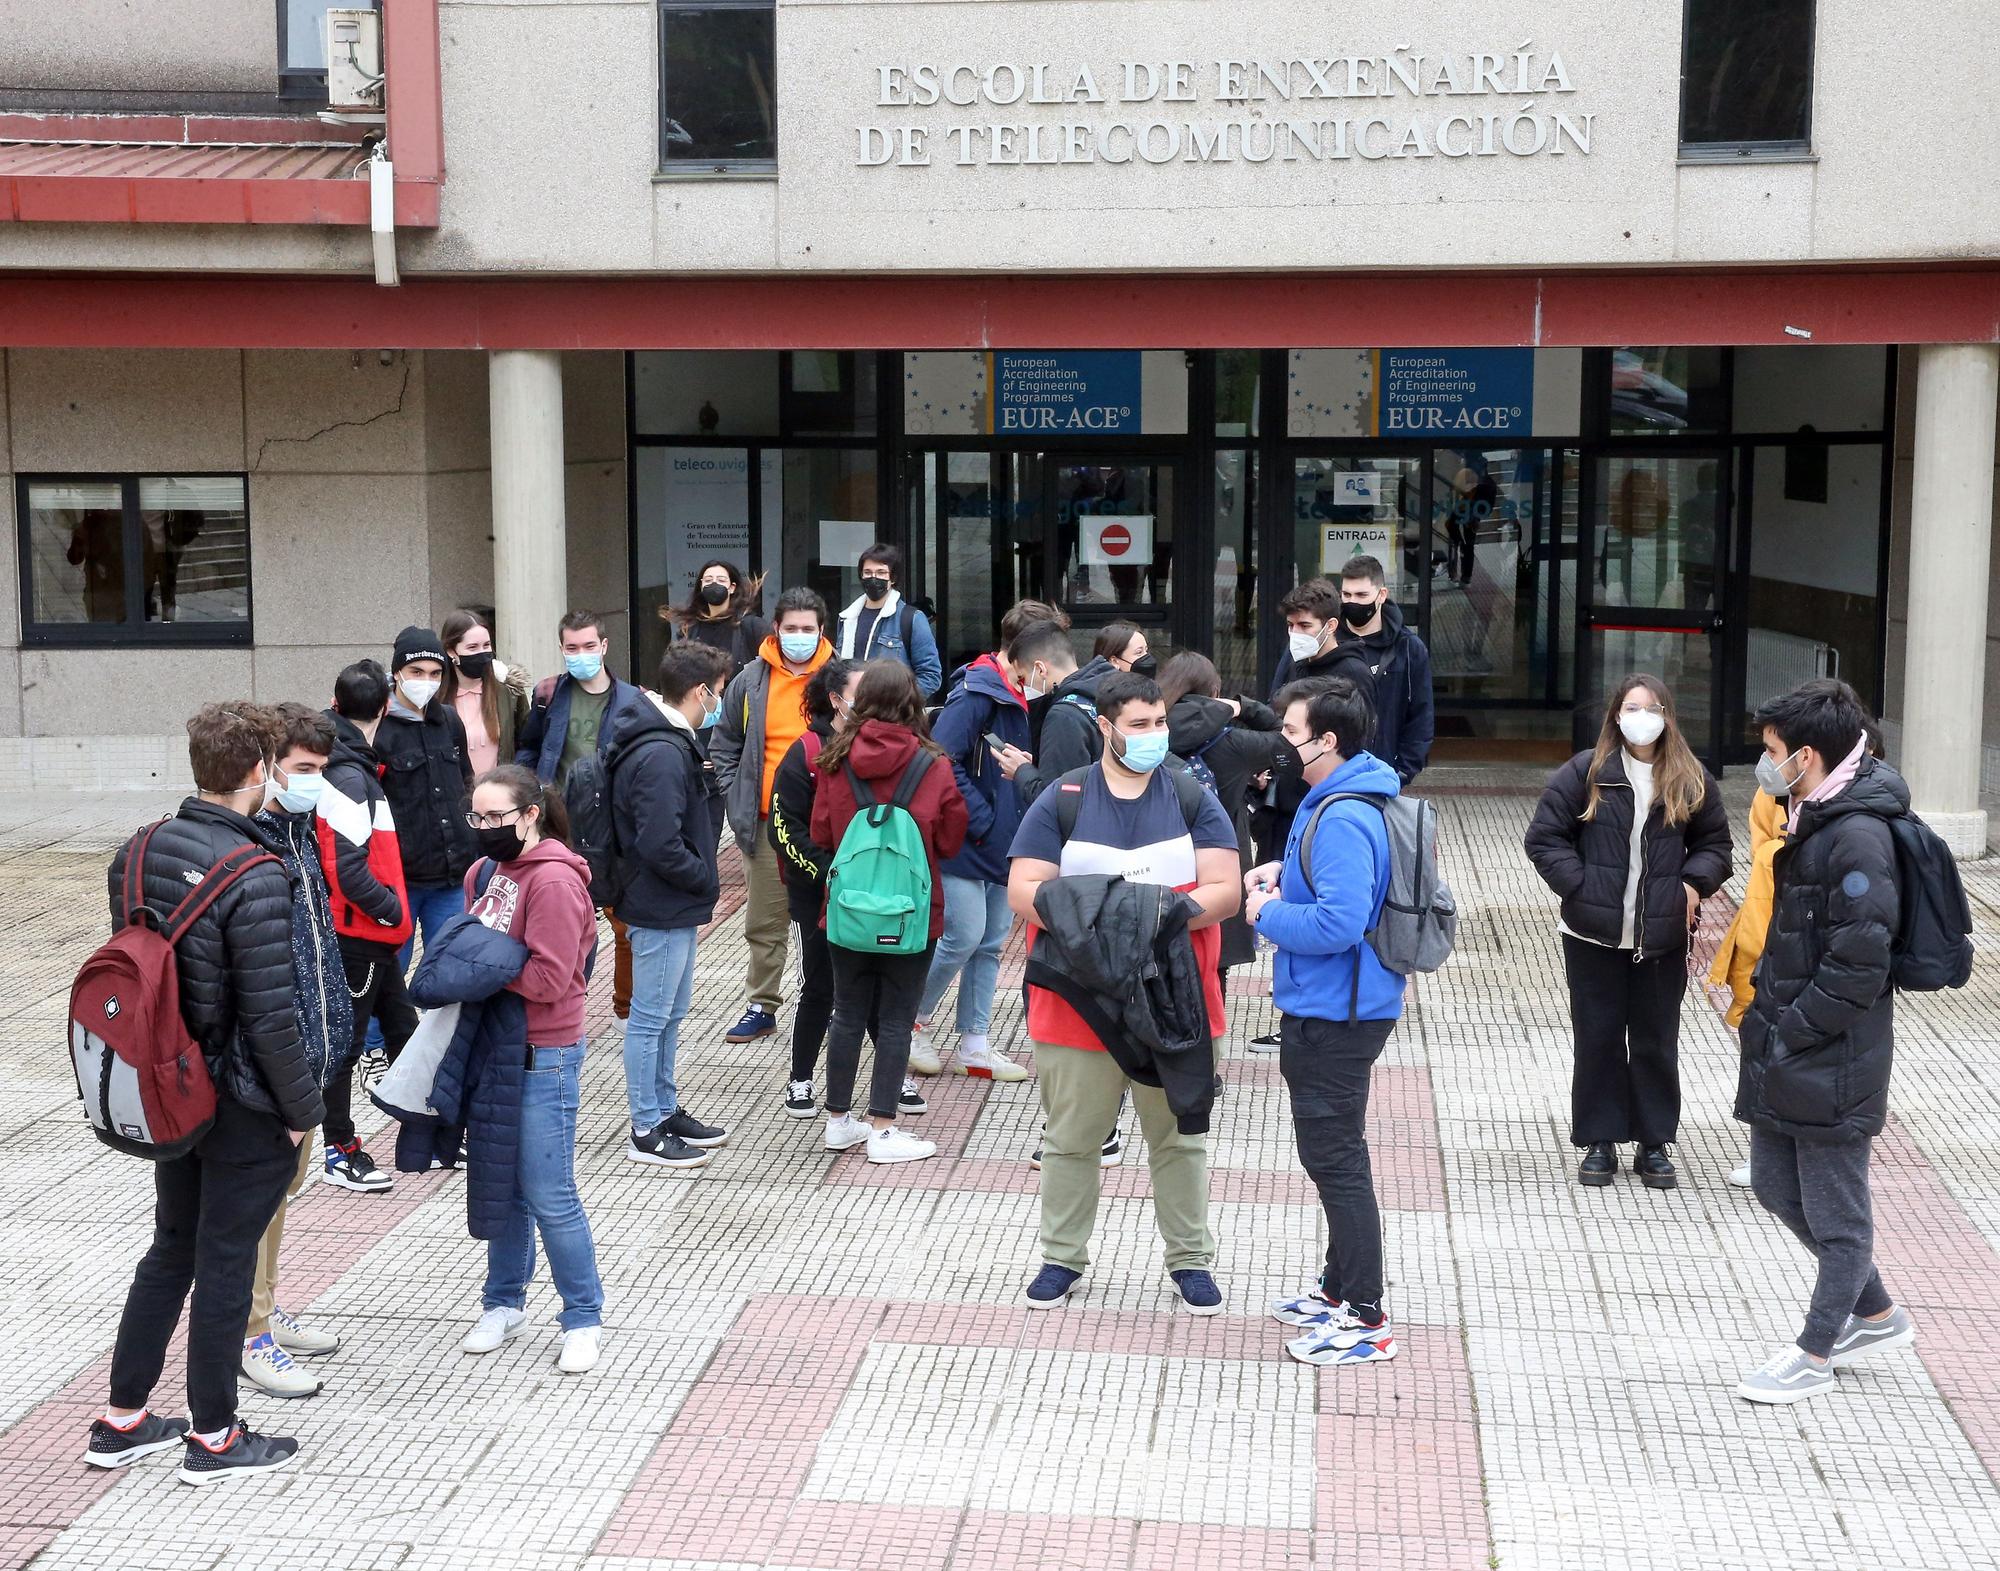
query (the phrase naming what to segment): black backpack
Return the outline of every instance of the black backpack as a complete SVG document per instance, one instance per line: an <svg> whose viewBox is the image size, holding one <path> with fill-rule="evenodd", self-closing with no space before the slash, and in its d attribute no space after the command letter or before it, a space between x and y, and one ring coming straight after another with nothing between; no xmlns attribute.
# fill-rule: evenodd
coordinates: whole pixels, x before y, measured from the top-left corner
<svg viewBox="0 0 2000 1571"><path fill-rule="evenodd" d="M1973 954L1971 912L1955 859L1943 840L1913 811L1888 820L1895 849L1899 897L1899 919L1891 950L1891 982L1898 991L1921 992L1963 988L1971 976Z"/></svg>
<svg viewBox="0 0 2000 1571"><path fill-rule="evenodd" d="M1065 844L1073 836L1080 811L1083 789L1089 777L1099 766L1092 763L1067 772L1047 787L1057 793L1057 814L1061 838ZM1171 758L1161 767L1171 781L1188 830L1192 833L1196 825L1203 796L1207 788L1179 761Z"/></svg>

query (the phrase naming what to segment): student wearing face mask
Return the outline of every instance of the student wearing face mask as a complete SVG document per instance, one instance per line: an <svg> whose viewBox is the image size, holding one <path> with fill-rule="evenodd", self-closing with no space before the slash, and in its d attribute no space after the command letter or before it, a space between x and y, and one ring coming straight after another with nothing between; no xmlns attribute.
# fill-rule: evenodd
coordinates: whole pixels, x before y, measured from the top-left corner
<svg viewBox="0 0 2000 1571"><path fill-rule="evenodd" d="M705 644L688 640L668 647L657 673L659 699L620 725L609 741L606 775L618 851L614 900L629 933L633 957L632 995L623 1044L630 1127L625 1156L634 1162L690 1172L703 1166L728 1138L727 1128L705 1124L682 1104L675 1079L678 1039L692 996L698 929L712 919L718 894L719 789L702 741L719 717L727 655Z"/></svg>
<svg viewBox="0 0 2000 1571"><path fill-rule="evenodd" d="M1427 646L1405 623L1400 608L1390 597L1384 565L1372 556L1356 554L1343 564L1339 582L1341 623L1338 648L1359 650L1370 670L1376 723L1365 749L1394 768L1402 785L1407 787L1426 766L1435 731L1431 661Z"/></svg>
<svg viewBox="0 0 2000 1571"><path fill-rule="evenodd" d="M291 945L299 1041L314 1079L324 1089L338 1072L354 1043L353 1008L320 854L315 814L323 798L324 773L336 743L334 726L326 716L293 702L275 706L280 735L266 787L264 808L253 819L281 848L281 859L292 882ZM270 1395L296 1399L313 1397L323 1384L293 1361L333 1353L340 1345L339 1336L304 1324L277 1304L277 1281L287 1204L301 1192L312 1170L313 1141L302 1141L295 1175L259 1246L251 1313L243 1345L243 1378Z"/></svg>
<svg viewBox="0 0 2000 1571"><path fill-rule="evenodd" d="M734 563L724 559L712 559L700 565L688 600L679 607L661 607L660 617L671 625L674 639L697 641L721 652L729 662L721 680L725 683L757 656L757 650L772 629L767 619L755 613L760 597L764 575L748 576Z"/></svg>
<svg viewBox="0 0 2000 1571"><path fill-rule="evenodd" d="M388 709L375 736L375 751L383 767L382 784L394 818L411 914L426 943L442 924L461 912L457 886L476 853L464 821L465 803L473 779L464 725L441 695L447 659L441 638L429 629L412 626L397 636L390 666L392 686ZM407 969L411 945L406 941L399 962Z"/></svg>
<svg viewBox="0 0 2000 1571"><path fill-rule="evenodd" d="M1152 653L1145 633L1135 625L1125 622L1113 622L1100 631L1093 646L1093 657L1103 658L1116 670L1157 678L1159 662Z"/></svg>
<svg viewBox="0 0 2000 1571"><path fill-rule="evenodd" d="M495 656L492 625L481 612L458 608L445 618L439 633L450 660L444 675L443 700L454 708L467 732L469 756L475 775L515 757L519 732L530 712L529 682L524 668L502 662Z"/></svg>
<svg viewBox="0 0 2000 1571"><path fill-rule="evenodd" d="M890 658L912 669L922 698L928 700L941 685L942 669L935 638L926 615L902 598L897 588L903 562L901 551L880 541L864 551L857 564L863 592L839 617L835 643L841 658L860 662Z"/></svg>
<svg viewBox="0 0 2000 1571"><path fill-rule="evenodd" d="M1695 756L1675 723L1672 696L1659 677L1635 673L1612 691L1597 744L1554 772L1526 834L1525 847L1540 876L1561 900L1560 930L1571 1003L1574 1046L1571 1141L1585 1152L1576 1177L1586 1187L1611 1184L1619 1168L1618 1143L1637 1143L1634 1170L1647 1188L1675 1188L1678 1176L1665 1148L1677 1138L1681 1099L1678 1072L1679 1016L1698 905L1725 882L1731 871L1731 839L1719 785Z"/></svg>
<svg viewBox="0 0 2000 1571"><path fill-rule="evenodd" d="M1040 721L1031 738L1032 761L1001 754L1003 764L1012 766L1015 790L1024 806L1032 804L1048 785L1070 771L1099 759L1104 745L1098 723L1097 693L1102 681L1121 673L1106 656L1096 655L1079 669L1069 631L1052 623L1034 623L1009 645L1006 656L1016 686L1030 706L1031 719L1037 704L1041 707Z"/></svg>

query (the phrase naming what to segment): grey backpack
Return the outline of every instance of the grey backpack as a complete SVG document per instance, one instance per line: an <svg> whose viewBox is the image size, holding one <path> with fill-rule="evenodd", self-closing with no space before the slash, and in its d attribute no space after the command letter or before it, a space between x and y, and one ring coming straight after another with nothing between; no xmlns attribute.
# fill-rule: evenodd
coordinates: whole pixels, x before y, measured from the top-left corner
<svg viewBox="0 0 2000 1571"><path fill-rule="evenodd" d="M1388 837L1391 868L1390 885L1376 926L1365 935L1382 966L1399 975L1437 971L1453 951L1457 918L1455 898L1438 873L1436 843L1438 818L1434 804L1421 798L1363 793L1334 793L1319 801L1299 843L1300 866L1309 892L1313 892L1311 868L1312 845L1320 818L1328 806L1341 800L1367 801L1382 813Z"/></svg>

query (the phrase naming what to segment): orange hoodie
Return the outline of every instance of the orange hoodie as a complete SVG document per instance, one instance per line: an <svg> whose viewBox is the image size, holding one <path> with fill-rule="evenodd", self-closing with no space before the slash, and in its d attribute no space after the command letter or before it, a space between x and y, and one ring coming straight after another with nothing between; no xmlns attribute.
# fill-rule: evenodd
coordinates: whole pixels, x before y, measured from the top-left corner
<svg viewBox="0 0 2000 1571"><path fill-rule="evenodd" d="M767 635L759 649L759 656L770 668L764 713L764 751L759 815L768 819L777 769L790 747L806 730L804 690L811 675L821 669L833 656L833 647L824 637L806 671L796 675L786 668L777 634Z"/></svg>

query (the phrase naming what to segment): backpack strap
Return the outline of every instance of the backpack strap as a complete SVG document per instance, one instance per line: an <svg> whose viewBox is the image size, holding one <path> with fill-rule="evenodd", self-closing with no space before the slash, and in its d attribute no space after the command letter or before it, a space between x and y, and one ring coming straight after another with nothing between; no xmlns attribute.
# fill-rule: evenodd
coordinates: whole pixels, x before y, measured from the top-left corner
<svg viewBox="0 0 2000 1571"><path fill-rule="evenodd" d="M928 750L920 748L906 769L891 799L891 804L908 812L925 776L936 758Z"/></svg>
<svg viewBox="0 0 2000 1571"><path fill-rule="evenodd" d="M817 732L809 728L801 735L801 743L805 762L809 773L816 773L816 764L824 744L824 738Z"/></svg>
<svg viewBox="0 0 2000 1571"><path fill-rule="evenodd" d="M199 886L180 902L169 916L161 931L168 943L176 944L214 903L250 869L266 861L282 866L279 858L256 844L246 844L234 849L211 867Z"/></svg>
<svg viewBox="0 0 2000 1571"><path fill-rule="evenodd" d="M909 650L913 636L916 608L906 597L900 605L898 614L900 635L904 649Z"/></svg>
<svg viewBox="0 0 2000 1571"><path fill-rule="evenodd" d="M144 901L143 878L143 861L151 841L165 819L155 822L135 835L129 846L123 879L121 904L127 926L139 924L141 912L151 919L156 930L160 925L157 915Z"/></svg>
<svg viewBox="0 0 2000 1571"><path fill-rule="evenodd" d="M1056 811L1061 841L1065 844L1073 837L1079 815L1082 795L1089 776L1097 765L1085 765L1065 773L1047 788L1056 792Z"/></svg>
<svg viewBox="0 0 2000 1571"><path fill-rule="evenodd" d="M1169 761L1164 767L1174 787L1177 800L1187 828L1191 835L1199 818L1205 788L1184 763Z"/></svg>
<svg viewBox="0 0 2000 1571"><path fill-rule="evenodd" d="M492 857L482 859L478 866L479 870L475 879L474 892L476 897L484 895L497 871L498 864Z"/></svg>
<svg viewBox="0 0 2000 1571"><path fill-rule="evenodd" d="M1320 818L1328 807L1339 801L1366 801L1384 813L1390 798L1377 793L1337 792L1328 795L1317 804L1301 836L1299 847L1300 870L1308 892L1316 901L1317 896L1312 875L1311 850Z"/></svg>
<svg viewBox="0 0 2000 1571"><path fill-rule="evenodd" d="M865 812L877 805L872 789L855 772L850 761L843 761L843 771L849 784L850 790L858 812Z"/></svg>

